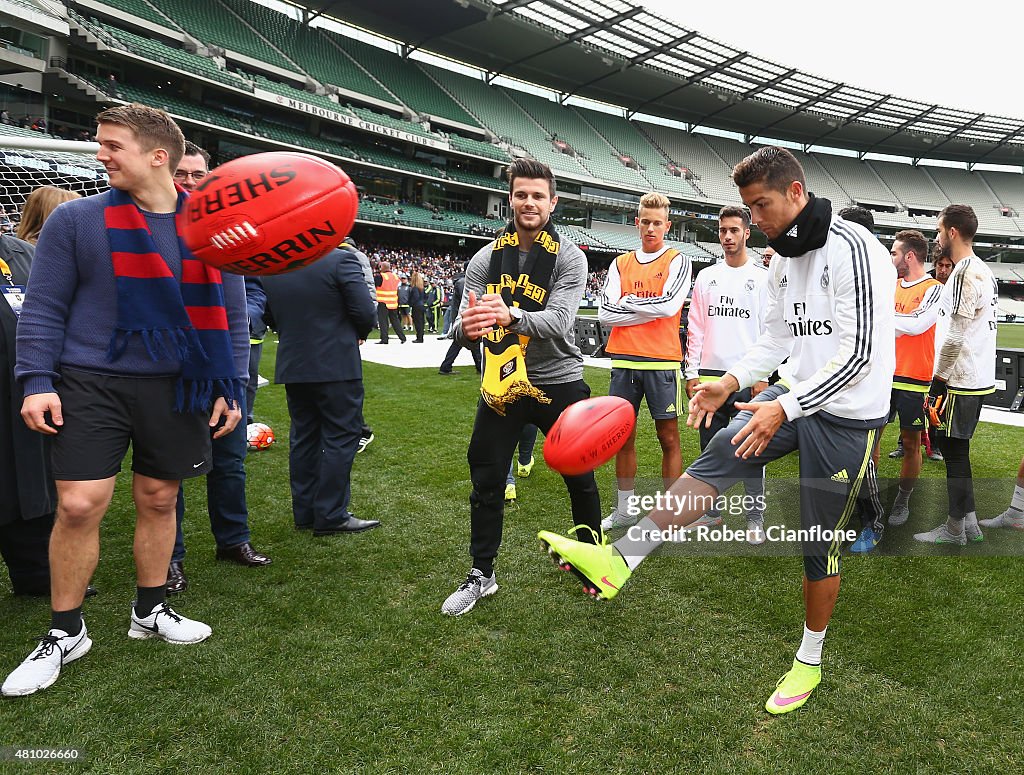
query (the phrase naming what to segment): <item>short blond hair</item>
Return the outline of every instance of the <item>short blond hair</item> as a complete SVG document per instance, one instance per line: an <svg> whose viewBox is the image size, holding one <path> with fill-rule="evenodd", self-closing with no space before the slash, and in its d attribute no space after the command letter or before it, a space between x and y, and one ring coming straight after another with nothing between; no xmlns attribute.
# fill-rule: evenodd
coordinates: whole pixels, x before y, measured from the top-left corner
<svg viewBox="0 0 1024 775"><path fill-rule="evenodd" d="M643 209L664 209L668 211L670 204L670 200L664 195L658 192L653 191L645 194L641 197L638 208L638 212Z"/></svg>

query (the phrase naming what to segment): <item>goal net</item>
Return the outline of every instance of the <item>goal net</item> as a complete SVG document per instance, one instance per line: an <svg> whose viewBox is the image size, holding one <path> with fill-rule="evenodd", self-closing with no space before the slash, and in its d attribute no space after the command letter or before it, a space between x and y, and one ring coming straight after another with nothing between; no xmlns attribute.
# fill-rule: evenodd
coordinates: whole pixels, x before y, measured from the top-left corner
<svg viewBox="0 0 1024 775"><path fill-rule="evenodd" d="M85 196L104 191L108 188L106 172L94 155L99 146L95 143L66 141L39 136L10 136L0 133L0 206L4 210L0 217L0 226L5 232L16 228L25 200L32 190L40 186L50 185L75 191Z"/></svg>

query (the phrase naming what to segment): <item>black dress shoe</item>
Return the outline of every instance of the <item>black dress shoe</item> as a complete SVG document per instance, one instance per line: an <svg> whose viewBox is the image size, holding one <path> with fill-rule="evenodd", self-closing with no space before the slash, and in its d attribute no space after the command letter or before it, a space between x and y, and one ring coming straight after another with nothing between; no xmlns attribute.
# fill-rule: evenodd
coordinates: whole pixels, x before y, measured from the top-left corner
<svg viewBox="0 0 1024 775"><path fill-rule="evenodd" d="M226 548L218 546L216 552L216 558L219 560L229 560L241 565L250 567L265 566L271 564L272 560L267 556L256 551L248 541L236 547Z"/></svg>
<svg viewBox="0 0 1024 775"><path fill-rule="evenodd" d="M365 531L376 527L380 525L379 520L363 520L358 518L353 515L344 520L340 520L320 527L314 527L313 534L316 537L320 537L342 533L356 533Z"/></svg>
<svg viewBox="0 0 1024 775"><path fill-rule="evenodd" d="M188 582L185 575L182 562L172 561L169 566L166 587L167 594L177 594L186 591L188 587Z"/></svg>

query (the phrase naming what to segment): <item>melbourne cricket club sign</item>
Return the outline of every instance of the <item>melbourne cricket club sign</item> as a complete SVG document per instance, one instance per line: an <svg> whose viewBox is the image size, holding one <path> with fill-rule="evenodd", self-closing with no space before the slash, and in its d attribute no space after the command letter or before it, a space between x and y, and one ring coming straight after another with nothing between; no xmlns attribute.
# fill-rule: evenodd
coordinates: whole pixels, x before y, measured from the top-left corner
<svg viewBox="0 0 1024 775"><path fill-rule="evenodd" d="M282 95L256 89L255 96L316 117L340 124L403 141L417 144L440 150L447 150L451 147L448 142L439 138L427 137L365 120L356 115L352 115L320 106L311 104Z"/></svg>

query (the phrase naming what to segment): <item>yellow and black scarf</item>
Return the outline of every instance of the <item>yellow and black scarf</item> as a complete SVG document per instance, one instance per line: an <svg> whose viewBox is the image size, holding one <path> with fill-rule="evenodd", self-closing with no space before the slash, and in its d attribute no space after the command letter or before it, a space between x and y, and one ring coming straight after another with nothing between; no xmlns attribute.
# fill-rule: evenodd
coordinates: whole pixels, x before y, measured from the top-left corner
<svg viewBox="0 0 1024 775"><path fill-rule="evenodd" d="M519 239L514 222L507 225L498 235L493 244L486 293L500 294L508 307L518 307L527 313L544 310L548 298L549 286L560 245L559 236L549 220L534 241L521 271L519 267ZM529 337L499 327L483 338L483 362L481 392L483 399L492 410L503 416L507 406L524 395L543 403L550 403L550 399L528 380L525 359Z"/></svg>

